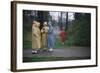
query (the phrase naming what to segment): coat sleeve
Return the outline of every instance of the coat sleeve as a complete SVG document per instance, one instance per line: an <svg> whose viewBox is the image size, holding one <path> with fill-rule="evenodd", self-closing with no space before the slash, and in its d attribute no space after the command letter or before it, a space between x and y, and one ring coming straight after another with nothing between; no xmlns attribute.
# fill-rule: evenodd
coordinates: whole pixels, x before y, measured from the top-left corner
<svg viewBox="0 0 100 73"><path fill-rule="evenodd" d="M49 27L46 27L45 30L46 33L48 33Z"/></svg>
<svg viewBox="0 0 100 73"><path fill-rule="evenodd" d="M32 34L37 37L38 37L37 28L36 30L34 26L32 29Z"/></svg>

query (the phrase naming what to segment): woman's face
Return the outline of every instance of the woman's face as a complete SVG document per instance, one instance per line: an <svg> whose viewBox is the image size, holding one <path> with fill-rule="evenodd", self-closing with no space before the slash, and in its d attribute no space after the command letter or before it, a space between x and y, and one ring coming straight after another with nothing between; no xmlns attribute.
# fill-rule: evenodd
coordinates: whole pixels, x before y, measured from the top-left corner
<svg viewBox="0 0 100 73"><path fill-rule="evenodd" d="M48 24L49 27L52 26L50 21Z"/></svg>
<svg viewBox="0 0 100 73"><path fill-rule="evenodd" d="M34 24L38 21L33 21L33 25Z"/></svg>
<svg viewBox="0 0 100 73"><path fill-rule="evenodd" d="M47 22L44 22L43 26L47 26Z"/></svg>

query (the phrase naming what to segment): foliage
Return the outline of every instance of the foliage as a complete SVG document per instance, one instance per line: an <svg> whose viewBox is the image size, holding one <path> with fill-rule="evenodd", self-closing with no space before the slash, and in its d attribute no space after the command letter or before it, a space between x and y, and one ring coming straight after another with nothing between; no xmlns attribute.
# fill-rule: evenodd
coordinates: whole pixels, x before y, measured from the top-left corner
<svg viewBox="0 0 100 73"><path fill-rule="evenodd" d="M70 24L69 28L68 26L68 41L70 41L69 44L76 46L90 46L90 41L91 37L90 39L91 32L90 19L90 14L87 14L83 13L85 14L80 14L80 17L72 22L72 24Z"/></svg>

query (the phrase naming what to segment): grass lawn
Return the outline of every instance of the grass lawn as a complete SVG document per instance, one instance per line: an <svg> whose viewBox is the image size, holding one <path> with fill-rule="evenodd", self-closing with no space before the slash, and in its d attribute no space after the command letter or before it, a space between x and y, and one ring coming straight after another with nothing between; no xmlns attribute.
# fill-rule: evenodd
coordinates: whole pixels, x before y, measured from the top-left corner
<svg viewBox="0 0 100 73"><path fill-rule="evenodd" d="M54 48L56 49L57 48L63 48L72 47L71 40L65 40L65 43L64 46L61 42L60 38L55 38Z"/></svg>
<svg viewBox="0 0 100 73"><path fill-rule="evenodd" d="M24 41L23 44L23 48L26 49L32 48L32 42L30 41Z"/></svg>
<svg viewBox="0 0 100 73"><path fill-rule="evenodd" d="M83 57L85 58L79 57L24 57L23 60L23 62L37 62L50 61L58 61L71 60L77 60L90 59L90 57Z"/></svg>
<svg viewBox="0 0 100 73"><path fill-rule="evenodd" d="M70 43L69 45L69 40L66 40L64 45L62 45L60 39L56 38L55 40L54 47L55 49L60 48L64 48L71 47ZM23 48L25 49L32 48L32 41L24 41L23 44Z"/></svg>

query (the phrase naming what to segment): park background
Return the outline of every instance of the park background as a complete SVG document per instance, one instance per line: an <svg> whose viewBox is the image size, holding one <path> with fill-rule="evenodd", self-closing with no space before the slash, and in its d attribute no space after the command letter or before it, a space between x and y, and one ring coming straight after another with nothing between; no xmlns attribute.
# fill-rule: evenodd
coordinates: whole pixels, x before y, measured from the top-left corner
<svg viewBox="0 0 100 73"><path fill-rule="evenodd" d="M1 33L0 38L0 73L12 73L10 70L10 28L11 30L10 25L10 1L13 1L11 0L0 0L0 10L1 8L0 15L0 35ZM44 71L35 71L34 73L42 73L40 72L47 73L57 73L55 72L62 73L60 72L67 73L65 72L70 73L84 73L88 72L93 73L99 73L100 71L100 64L98 67L83 68L71 69L54 70ZM64 0L34 0L32 1L41 2L49 2L54 3L52 2L56 3L54 2L59 3L74 4L90 5L97 5L99 8L98 9L100 8L100 1L98 0L66 0L68 1ZM100 47L98 44L98 56L100 55ZM98 33L98 43L100 43L100 39L99 36L100 38L100 33ZM100 16L100 10L98 10L98 15L98 16ZM98 57L98 59L99 65L100 63L100 57ZM26 73L33 73L33 70L32 72L25 72ZM98 25L99 24L100 24L100 20L99 22L98 20ZM100 25L97 26L99 27L97 28L100 28ZM100 18L100 17L99 17L98 18L99 21ZM97 30L100 31L100 29ZM25 73L23 72L21 72L21 73ZM19 71L18 73L20 73Z"/></svg>
<svg viewBox="0 0 100 73"><path fill-rule="evenodd" d="M82 13L76 12L65 12L61 11L63 12L57 11L43 11L27 10L23 10L23 16L22 14L23 18L23 57L24 55L23 61L26 62L33 62L44 61L61 60L71 60L84 59L88 59L92 58L90 56L91 46L90 48L91 44L91 14L89 13L84 13L80 12ZM54 40L53 38L54 44L53 49L55 50L51 53L40 53L42 54L38 53L41 55L28 55L32 53L31 51L29 53L29 50L33 50L32 49L32 22L35 20L40 22L40 30L42 29L44 21L45 22L51 22L51 23L53 27L53 34ZM65 39L64 44L62 44L61 39L61 35L62 29L65 33ZM70 53L70 54L67 53L71 52ZM43 49L42 47L41 49Z"/></svg>
<svg viewBox="0 0 100 73"><path fill-rule="evenodd" d="M23 16L22 14L23 18L23 48L32 48L32 22L35 20L40 22L40 28L39 26L40 30L41 30L43 26L43 22L47 22L47 23L51 21L51 23L53 27L54 43L54 48L63 48L63 47L65 48L71 46L69 47L74 46L80 46L85 47L83 46L90 47L91 43L90 44L91 40L91 15L90 13L86 13L82 12L84 13L74 12L67 12L51 11L43 11L27 10L23 10ZM63 46L61 43L61 36L60 38L61 29L63 29L65 33L65 43Z"/></svg>

